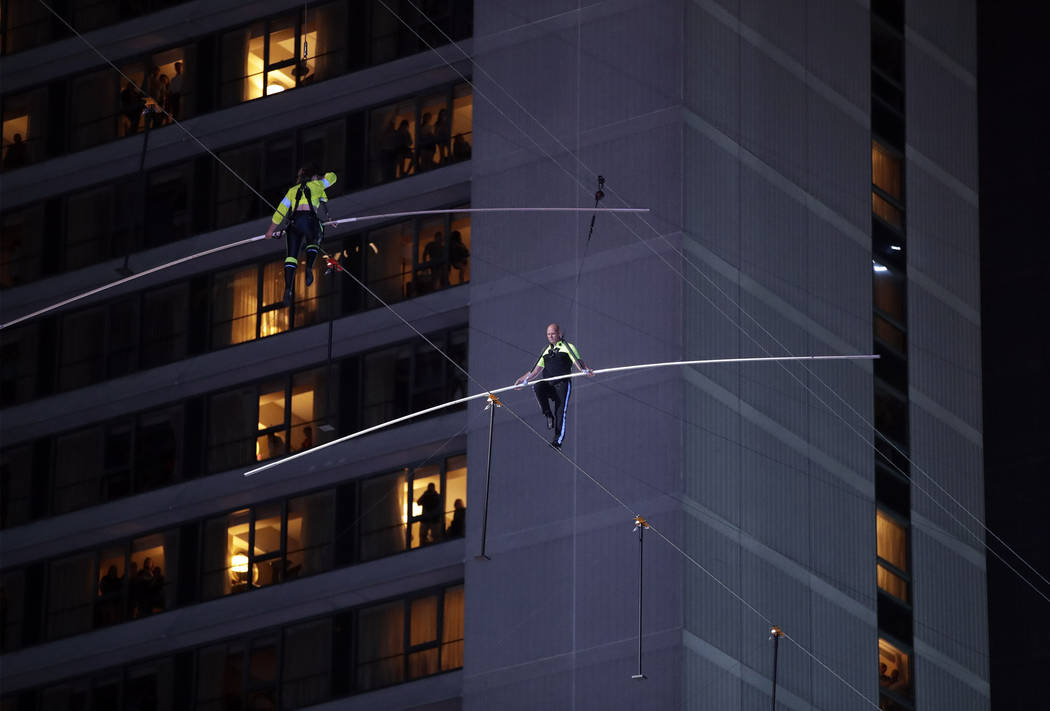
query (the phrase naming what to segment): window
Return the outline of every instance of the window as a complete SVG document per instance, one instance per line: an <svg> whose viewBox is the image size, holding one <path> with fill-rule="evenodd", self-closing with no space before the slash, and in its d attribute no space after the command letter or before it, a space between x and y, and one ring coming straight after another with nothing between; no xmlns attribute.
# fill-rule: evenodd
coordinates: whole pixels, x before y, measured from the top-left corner
<svg viewBox="0 0 1050 711"><path fill-rule="evenodd" d="M906 698L911 698L912 690L910 660L910 655L881 636L878 641L879 675L880 688Z"/></svg>
<svg viewBox="0 0 1050 711"><path fill-rule="evenodd" d="M2 522L4 528L20 525L32 520L32 507L34 463L33 446L29 445L5 450L0 459L0 495Z"/></svg>
<svg viewBox="0 0 1050 711"><path fill-rule="evenodd" d="M121 299L99 307L72 313L63 317L59 366L59 389L70 390L133 372L137 366L139 312L137 299Z"/></svg>
<svg viewBox="0 0 1050 711"><path fill-rule="evenodd" d="M22 647L23 629L26 623L25 614L26 584L24 571L20 570L4 572L0 581L0 593L4 603L0 608L0 652L5 653Z"/></svg>
<svg viewBox="0 0 1050 711"><path fill-rule="evenodd" d="M142 302L141 345L139 363L142 368L150 368L176 361L186 357L188 353L188 328L190 316L189 301L189 284L185 282L144 293Z"/></svg>
<svg viewBox="0 0 1050 711"><path fill-rule="evenodd" d="M45 233L45 209L43 204L38 204L4 214L2 220L2 234L0 234L0 288L4 289L32 282L40 278L44 243L39 236Z"/></svg>
<svg viewBox="0 0 1050 711"><path fill-rule="evenodd" d="M257 143L219 153L220 159L229 166L231 171L219 165L215 166L215 227L219 228L247 221L262 215L266 209L253 191L248 187L261 184L261 144Z"/></svg>
<svg viewBox="0 0 1050 711"><path fill-rule="evenodd" d="M56 441L55 452L53 498L52 510L56 515L96 504L102 502L102 461L103 429L99 425L59 437Z"/></svg>
<svg viewBox="0 0 1050 711"><path fill-rule="evenodd" d="M152 172L148 175L145 196L145 227L143 237L143 247L147 248L170 243L186 238L190 235L191 219L189 196L189 188L192 183L192 163L188 162Z"/></svg>
<svg viewBox="0 0 1050 711"><path fill-rule="evenodd" d="M94 605L96 598L95 553L83 553L53 562L49 565L48 576L47 639L56 639L88 631L93 628L94 618Z"/></svg>
<svg viewBox="0 0 1050 711"><path fill-rule="evenodd" d="M202 711L220 711L231 708L262 709L277 709L277 638L272 635L261 635L256 637L212 646L199 650L197 666L197 710Z"/></svg>
<svg viewBox="0 0 1050 711"><path fill-rule="evenodd" d="M124 709L130 711L134 709L157 711L175 711L177 707L175 700L177 696L174 659L168 657L128 667L124 685Z"/></svg>
<svg viewBox="0 0 1050 711"><path fill-rule="evenodd" d="M360 559L365 561L464 535L467 498L465 454L446 458L443 463L403 469L397 472L364 480L361 484L360 507Z"/></svg>
<svg viewBox="0 0 1050 711"><path fill-rule="evenodd" d="M48 93L47 88L42 88L20 94L5 96L3 100L3 112L2 135L3 150L2 167L4 171L13 170L41 160L46 156Z"/></svg>
<svg viewBox="0 0 1050 711"><path fill-rule="evenodd" d="M8 406L28 401L37 395L38 368L42 355L39 342L40 327L39 322L31 322L26 325L13 329L7 330L0 335L0 406Z"/></svg>
<svg viewBox="0 0 1050 711"><path fill-rule="evenodd" d="M208 599L238 593L331 569L335 521L334 512L334 491L331 490L289 500L286 504L278 502L254 507L209 520L204 524L202 574L202 599Z"/></svg>
<svg viewBox="0 0 1050 711"><path fill-rule="evenodd" d="M285 628L283 635L283 666L281 676L281 699L283 708L295 709L321 702L329 698L331 687L331 654L333 639L332 618L325 618Z"/></svg>
<svg viewBox="0 0 1050 711"><path fill-rule="evenodd" d="M905 297L906 287L904 275L900 272L876 262L873 277L873 298L874 306L878 314L883 316L883 320L890 319L897 324L903 326L907 321Z"/></svg>
<svg viewBox="0 0 1050 711"><path fill-rule="evenodd" d="M904 225L903 212L903 173L902 160L899 154L881 143L872 141L872 213L894 228L902 229Z"/></svg>
<svg viewBox="0 0 1050 711"><path fill-rule="evenodd" d="M376 185L470 158L472 139L472 94L468 84L459 84L441 93L416 97L370 111L369 144L369 183Z"/></svg>
<svg viewBox="0 0 1050 711"><path fill-rule="evenodd" d="M899 448L906 449L908 441L908 403L902 395L893 392L881 384L876 383L874 395L874 421L877 432L877 437L883 437L895 443Z"/></svg>
<svg viewBox="0 0 1050 711"><path fill-rule="evenodd" d="M3 54L8 55L41 45L52 40L52 15L36 0L6 0L0 10L3 14Z"/></svg>
<svg viewBox="0 0 1050 711"><path fill-rule="evenodd" d="M876 522L877 548L877 581L879 588L905 602L909 601L907 573L909 569L907 557L907 539L905 525L888 513L880 509L877 513Z"/></svg>
<svg viewBox="0 0 1050 711"><path fill-rule="evenodd" d="M369 607L359 611L358 618L356 684L358 690L365 691L435 674L462 666L463 586L457 586L441 592Z"/></svg>

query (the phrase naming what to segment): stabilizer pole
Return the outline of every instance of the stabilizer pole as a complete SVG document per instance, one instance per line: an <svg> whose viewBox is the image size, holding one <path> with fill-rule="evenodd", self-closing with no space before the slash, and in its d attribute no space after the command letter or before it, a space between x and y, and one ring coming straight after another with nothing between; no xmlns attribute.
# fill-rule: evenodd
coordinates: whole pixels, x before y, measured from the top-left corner
<svg viewBox="0 0 1050 711"><path fill-rule="evenodd" d="M774 642L772 684L772 702L771 709L775 711L776 705L777 676L778 662L778 654L779 640L783 633L779 627L773 626L769 631Z"/></svg>
<svg viewBox="0 0 1050 711"><path fill-rule="evenodd" d="M488 446L487 452L486 469L485 498L484 501L482 525L481 550L476 559L491 560L486 554L487 532L487 527L491 473L491 465L494 423L494 415L496 407L501 407L502 403L494 394L489 393L487 398L489 403L485 406L490 412L489 423Z"/></svg>
<svg viewBox="0 0 1050 711"><path fill-rule="evenodd" d="M637 680L645 680L647 678L642 669L643 616L643 589L644 573L643 564L644 542L644 530L650 526L645 519L640 516L636 516L635 521L636 530L638 531L639 551L639 574L638 578L639 582L638 593L638 636L637 659L638 666L637 671L631 678Z"/></svg>

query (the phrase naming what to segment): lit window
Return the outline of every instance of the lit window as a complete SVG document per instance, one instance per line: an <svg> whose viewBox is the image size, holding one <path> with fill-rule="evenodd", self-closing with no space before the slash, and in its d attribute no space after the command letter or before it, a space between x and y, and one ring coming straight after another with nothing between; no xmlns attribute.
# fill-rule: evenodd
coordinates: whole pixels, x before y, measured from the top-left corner
<svg viewBox="0 0 1050 711"><path fill-rule="evenodd" d="M878 510L876 518L877 554L879 560L877 564L877 583L879 588L901 600L909 601L908 584L907 538L904 526L882 510Z"/></svg>
<svg viewBox="0 0 1050 711"><path fill-rule="evenodd" d="M894 227L899 228L903 227L903 215L900 209L899 209L875 192L872 192L872 209L873 213L886 222Z"/></svg>
<svg viewBox="0 0 1050 711"><path fill-rule="evenodd" d="M890 197L898 201L902 201L902 166L900 157L889 149L877 142L872 141L872 181L873 185L883 191Z"/></svg>
<svg viewBox="0 0 1050 711"><path fill-rule="evenodd" d="M910 656L883 638L879 638L878 642L879 656L879 683L882 688L910 698L912 691L910 673Z"/></svg>

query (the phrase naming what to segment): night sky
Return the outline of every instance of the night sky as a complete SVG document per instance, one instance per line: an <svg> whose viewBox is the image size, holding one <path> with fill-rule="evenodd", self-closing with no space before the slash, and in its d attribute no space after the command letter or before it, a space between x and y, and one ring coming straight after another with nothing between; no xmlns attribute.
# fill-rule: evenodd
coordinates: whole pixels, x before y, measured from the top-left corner
<svg viewBox="0 0 1050 711"><path fill-rule="evenodd" d="M1050 18L1044 3L982 0L978 4L978 53L980 200L986 510L988 527L1050 579L1050 334L1050 193L1050 120L1044 107L1050 102L1050 61L1046 34ZM1046 686L1050 675L1050 604L989 553L989 578L992 711L1050 707ZM992 546L1049 597L1050 587L993 542Z"/></svg>

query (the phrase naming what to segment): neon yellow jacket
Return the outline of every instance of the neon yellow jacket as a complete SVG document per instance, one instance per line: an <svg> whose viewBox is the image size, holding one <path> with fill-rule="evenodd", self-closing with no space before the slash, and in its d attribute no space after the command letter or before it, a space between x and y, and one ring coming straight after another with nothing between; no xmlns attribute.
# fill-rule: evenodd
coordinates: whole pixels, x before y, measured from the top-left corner
<svg viewBox="0 0 1050 711"><path fill-rule="evenodd" d="M315 211L328 199L325 190L337 181L337 175L333 172L327 172L321 180L312 180L305 182L310 194L310 202ZM297 208L297 198L301 185L297 183L290 188L274 213L272 220L273 224L280 225L287 217L289 212ZM306 198L305 194L299 200L300 205Z"/></svg>

